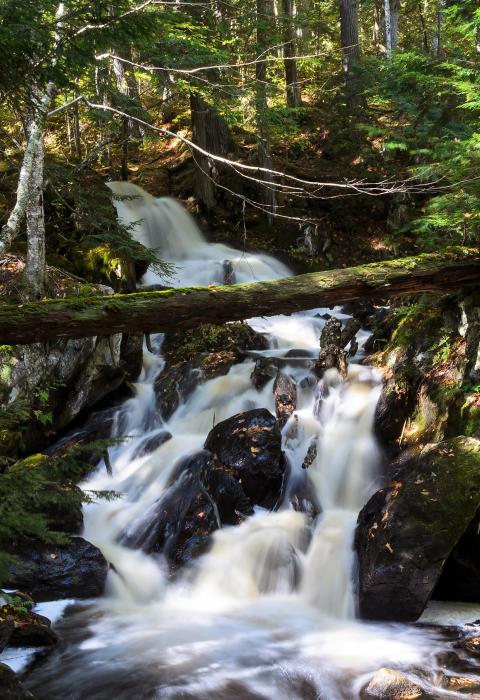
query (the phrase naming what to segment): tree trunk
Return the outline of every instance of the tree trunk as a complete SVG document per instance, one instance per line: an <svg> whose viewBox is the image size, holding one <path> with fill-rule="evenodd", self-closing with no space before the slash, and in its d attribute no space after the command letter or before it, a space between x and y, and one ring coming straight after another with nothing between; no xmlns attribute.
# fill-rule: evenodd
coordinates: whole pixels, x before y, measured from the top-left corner
<svg viewBox="0 0 480 700"><path fill-rule="evenodd" d="M426 11L428 11L428 4L427 7L425 2L422 10L422 5L420 1L418 3L418 10L419 14L422 37L423 48L427 53L429 50L428 33L427 29L426 18Z"/></svg>
<svg viewBox="0 0 480 700"><path fill-rule="evenodd" d="M190 92L190 99L192 134L192 139L195 144L214 155L226 156L228 149L229 135L226 123L208 103L197 93ZM208 209L213 209L216 203L215 188L216 167L213 161L199 153L195 153L194 156L197 169L197 176L195 182L195 189L198 200Z"/></svg>
<svg viewBox="0 0 480 700"><path fill-rule="evenodd" d="M445 17L443 12L446 6L446 0L437 0L437 7L435 15L435 23L436 27L434 35L432 41L432 52L434 56L439 57L441 50L441 40L442 28L445 21Z"/></svg>
<svg viewBox="0 0 480 700"><path fill-rule="evenodd" d="M341 42L343 67L347 96L347 100L350 107L355 107L358 103L358 99L356 95L355 82L352 69L360 60L360 51L357 6L356 0L339 0L340 15Z"/></svg>
<svg viewBox="0 0 480 700"><path fill-rule="evenodd" d="M293 0L282 0L283 20L284 58L286 85L286 102L289 107L297 107L301 106L301 92L297 74L297 61L293 58L296 54L294 22L294 5Z"/></svg>
<svg viewBox="0 0 480 700"><path fill-rule="evenodd" d="M40 142L35 157L34 165L30 183L30 193L26 211L27 247L26 265L23 273L27 288L27 295L29 299L38 299L45 295L45 286L46 261L45 252L45 228L43 198L44 168L44 152L42 140Z"/></svg>
<svg viewBox="0 0 480 700"><path fill-rule="evenodd" d="M25 344L63 338L74 338L128 332L163 332L194 327L201 323L222 323L258 316L292 312L325 306L329 307L357 299L388 299L430 291L458 290L464 287L477 286L480 282L480 250L470 248L454 247L432 254L315 273L258 283L212 287L202 287L123 295L51 300L18 306L12 305L0 305L0 344Z"/></svg>
<svg viewBox="0 0 480 700"><path fill-rule="evenodd" d="M400 0L390 0L391 4L391 30L392 48L392 52L396 51L398 47L399 37L398 38L399 26L399 12Z"/></svg>
<svg viewBox="0 0 480 700"><path fill-rule="evenodd" d="M390 0L384 0L384 9L385 27L386 49L387 56L390 60L392 57L392 51L393 47L392 42L392 24L391 11Z"/></svg>
<svg viewBox="0 0 480 700"><path fill-rule="evenodd" d="M256 72L256 96L257 148L259 166L268 170L273 170L270 140L270 132L268 119L267 84L267 65L265 61L259 60L255 64ZM257 56L264 56L269 46L269 17L273 22L273 13L269 0L257 0L256 5L257 10L256 25L256 32L257 40L256 44ZM262 188L262 199L266 211L268 223L272 225L277 206L277 200L276 193L273 187L273 176L268 173L263 173L263 179L266 183Z"/></svg>
<svg viewBox="0 0 480 700"><path fill-rule="evenodd" d="M48 109L55 91L54 83L49 83L43 96L40 101L37 114L31 125L27 146L23 159L18 181L16 202L7 222L0 231L0 253L5 252L19 233L25 217L31 194L31 181L36 162L38 150L42 143L43 135Z"/></svg>

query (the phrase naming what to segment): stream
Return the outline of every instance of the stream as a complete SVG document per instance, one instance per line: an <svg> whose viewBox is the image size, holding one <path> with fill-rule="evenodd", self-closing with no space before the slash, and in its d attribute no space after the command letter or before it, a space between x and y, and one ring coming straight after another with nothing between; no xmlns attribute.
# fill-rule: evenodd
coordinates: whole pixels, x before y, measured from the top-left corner
<svg viewBox="0 0 480 700"><path fill-rule="evenodd" d="M102 463L83 487L92 490L114 490L120 497L86 505L84 537L100 548L111 565L104 598L70 605L56 627L63 643L47 658L37 663L24 682L40 700L100 700L142 698L232 700L355 699L376 671L384 666L404 671L435 698L466 695L438 688L449 642L448 629L439 625L479 618L480 612L431 604L419 625L364 623L355 618L355 562L352 544L358 512L379 486L380 456L372 428L381 386L379 373L360 363L368 331L358 331L358 352L349 359L348 376L343 382L336 370L329 370L319 384L313 380L312 365L319 352L319 338L327 312L342 320L349 318L339 309L311 309L289 316L249 319L250 327L267 336L269 348L259 350L222 376L200 383L167 421L157 411L154 383L164 366L161 335L152 337L154 353L144 349L144 364L133 394L117 411L114 435L127 438L109 451L114 474L108 476ZM149 532L160 500L180 460L202 449L210 428L237 413L263 408L275 414L273 378L257 391L250 379L257 357L281 358L283 371L295 381L298 393L297 410L282 429L282 448L290 466L281 501L273 512L256 506L254 514L239 525L216 529L211 549L170 578L162 556L127 546L125 535ZM266 255L247 254L224 245L207 243L190 215L173 199L156 199L130 183L111 183L120 220L134 226L134 236L176 266L175 287L223 283L226 268L236 283L267 280L292 274L284 264ZM167 431L173 436L150 453L142 455L141 445ZM301 466L313 442L317 454L307 471ZM141 281L145 286L163 283L151 269ZM321 514L313 518L312 503Z"/></svg>

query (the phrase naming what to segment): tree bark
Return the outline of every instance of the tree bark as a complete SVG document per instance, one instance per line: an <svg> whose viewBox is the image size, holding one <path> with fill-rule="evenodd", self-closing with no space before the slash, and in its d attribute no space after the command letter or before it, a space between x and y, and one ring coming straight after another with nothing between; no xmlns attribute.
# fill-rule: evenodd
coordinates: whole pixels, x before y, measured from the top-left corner
<svg viewBox="0 0 480 700"><path fill-rule="evenodd" d="M268 170L273 170L270 139L270 132L268 120L267 82L267 65L265 61L259 60L255 64L256 74L256 91L255 100L257 128L257 149L259 166ZM257 48L257 56L264 56L269 46L269 16L273 22L273 13L270 0L257 0L256 4L257 12L256 22ZM265 206L268 223L272 225L277 206L277 200L276 193L273 187L273 177L268 173L263 173L263 179L267 184L262 187L262 198Z"/></svg>
<svg viewBox="0 0 480 700"><path fill-rule="evenodd" d="M360 62L360 51L358 21L357 6L356 0L339 0L341 37L342 59L345 82L347 93L347 98L350 106L354 106L358 101L355 94L355 82L353 78L352 70L356 64Z"/></svg>
<svg viewBox="0 0 480 700"><path fill-rule="evenodd" d="M43 135L48 109L55 92L55 86L52 82L47 85L46 90L40 102L36 117L31 124L27 146L23 159L18 179L16 203L6 223L0 231L0 254L8 250L12 242L19 233L25 217L31 194L31 178L36 163L38 150L42 143Z"/></svg>
<svg viewBox="0 0 480 700"><path fill-rule="evenodd" d="M45 246L45 226L43 200L44 166L44 152L42 138L35 155L30 185L30 195L26 210L27 248L26 263L24 274L27 289L27 295L29 299L39 299L45 294L46 255Z"/></svg>
<svg viewBox="0 0 480 700"><path fill-rule="evenodd" d="M440 55L441 47L441 42L442 28L445 21L444 10L446 6L446 0L437 0L437 7L435 15L435 19L436 29L432 41L432 51L433 55L437 57Z"/></svg>
<svg viewBox="0 0 480 700"><path fill-rule="evenodd" d="M394 52L398 49L399 35L399 12L400 0L390 0L391 14L391 34L392 52Z"/></svg>
<svg viewBox="0 0 480 700"><path fill-rule="evenodd" d="M127 332L166 332L181 328L190 328L202 323L222 323L262 315L288 313L366 298L387 300L393 297L417 294L422 292L456 290L464 287L477 286L480 282L480 250L470 248L454 247L435 253L341 269L308 274L260 283L179 289L123 295L41 301L20 306L0 305L0 344L23 344L65 338L75 338Z"/></svg>
<svg viewBox="0 0 480 700"><path fill-rule="evenodd" d="M385 27L386 49L387 56L390 60L392 57L392 51L393 47L392 40L392 24L391 11L390 0L384 0L384 9Z"/></svg>
<svg viewBox="0 0 480 700"><path fill-rule="evenodd" d="M215 155L226 156L228 149L229 134L227 124L198 93L190 92L190 99L192 134L192 139L194 143L203 149ZM195 190L197 198L208 209L213 209L216 203L215 190L215 182L216 170L214 162L209 158L198 153L195 157L197 169L197 175L195 183Z"/></svg>
<svg viewBox="0 0 480 700"><path fill-rule="evenodd" d="M294 23L294 5L293 0L282 0L283 20L284 61L286 84L286 102L289 107L297 107L301 106L301 94L300 85L298 82L297 67L297 63L294 58L296 51Z"/></svg>

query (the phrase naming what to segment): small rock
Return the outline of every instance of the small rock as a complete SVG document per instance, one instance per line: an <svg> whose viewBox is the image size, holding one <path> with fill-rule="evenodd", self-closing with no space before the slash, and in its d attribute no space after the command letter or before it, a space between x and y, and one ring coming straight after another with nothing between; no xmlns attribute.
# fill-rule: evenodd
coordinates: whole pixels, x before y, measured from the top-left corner
<svg viewBox="0 0 480 700"><path fill-rule="evenodd" d="M275 403L276 413L280 427L283 428L290 417L296 409L297 399L297 389L294 380L289 376L284 373L279 371L276 377L273 388Z"/></svg>
<svg viewBox="0 0 480 700"><path fill-rule="evenodd" d="M427 697L420 686L409 679L404 673L387 668L383 668L376 672L368 685L361 693L362 700L378 699L376 700L415 700Z"/></svg>
<svg viewBox="0 0 480 700"><path fill-rule="evenodd" d="M162 430L140 443L135 450L132 455L132 460L137 459L153 452L166 442L173 436L167 430Z"/></svg>
<svg viewBox="0 0 480 700"><path fill-rule="evenodd" d="M50 619L35 613L29 613L24 616L21 616L15 620L15 628L10 638L9 645L15 647L36 647L51 646L57 643L58 639L57 634L50 628Z"/></svg>

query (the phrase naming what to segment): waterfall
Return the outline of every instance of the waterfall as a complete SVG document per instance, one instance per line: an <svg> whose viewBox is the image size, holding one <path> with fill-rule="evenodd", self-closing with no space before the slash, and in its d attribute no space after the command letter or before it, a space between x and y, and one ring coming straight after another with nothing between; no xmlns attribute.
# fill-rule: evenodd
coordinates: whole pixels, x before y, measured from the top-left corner
<svg viewBox="0 0 480 700"><path fill-rule="evenodd" d="M327 310L315 309L284 316L250 319L249 324L269 339L269 348L257 351L256 356L275 358L297 385L297 409L282 430L282 447L290 468L283 501L274 513L259 507L238 526L225 526L213 533L211 549L171 580L160 551L153 555L128 545L146 538L156 521L161 497L170 489L175 465L202 448L212 425L251 408L265 408L274 413L273 378L259 391L251 383L254 358L244 359L225 375L200 383L167 420L156 409L154 383L164 365L161 354L162 336L153 337L154 353L144 350L144 368L134 387L134 394L117 412L114 435L125 438L111 450L112 476L101 466L84 486L92 491L113 490L119 497L85 505L85 537L99 547L111 563L106 596L96 602L92 610L72 612L66 630L89 627L82 637L76 631L61 658L62 674L54 661L46 665L32 688L41 700L68 697L72 686L80 689L78 697L99 700L160 697L174 700L251 698L285 700L320 697L332 700L359 698L358 692L368 675L387 663L421 665L442 647L433 633L408 627L359 624L354 618L353 535L358 512L375 489L378 454L371 428L381 380L373 370L357 364L360 357L352 357L346 381L330 370L319 385L311 372ZM221 244L209 244L182 205L168 198L155 199L131 183L110 183L120 220L129 225L135 238L176 266L175 286L224 282L225 271L238 282L269 279L291 274L287 267L270 256L247 254ZM160 281L150 270L141 282L146 285ZM369 334L361 330L357 336L360 350ZM304 458L313 450L310 467L303 470ZM336 308L332 313L341 320L349 318ZM156 446L145 454L145 444Z"/></svg>

